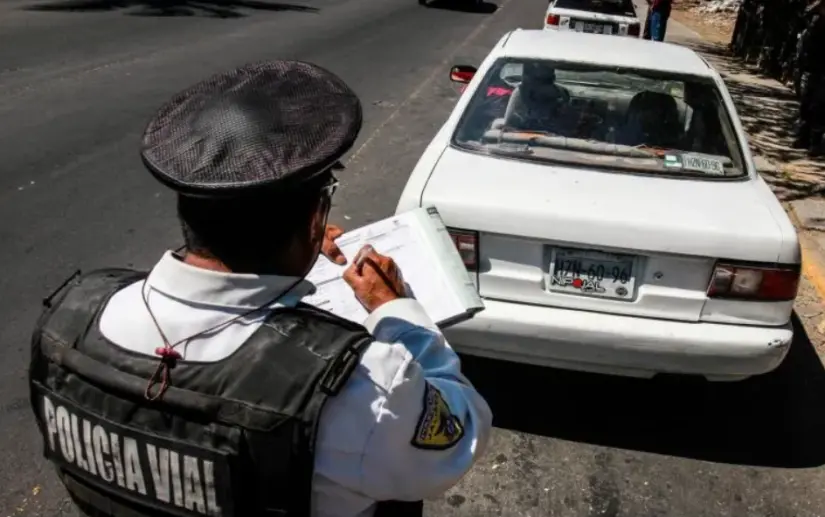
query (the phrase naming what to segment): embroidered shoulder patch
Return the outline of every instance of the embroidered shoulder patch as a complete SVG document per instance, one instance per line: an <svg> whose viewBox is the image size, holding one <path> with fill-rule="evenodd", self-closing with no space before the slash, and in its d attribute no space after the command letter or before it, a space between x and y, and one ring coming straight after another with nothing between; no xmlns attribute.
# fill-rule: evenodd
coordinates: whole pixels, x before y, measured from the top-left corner
<svg viewBox="0 0 825 517"><path fill-rule="evenodd" d="M415 448L434 450L444 450L454 446L464 435L464 428L458 417L453 414L439 390L430 384L426 383L424 398L424 406L413 437L411 443Z"/></svg>

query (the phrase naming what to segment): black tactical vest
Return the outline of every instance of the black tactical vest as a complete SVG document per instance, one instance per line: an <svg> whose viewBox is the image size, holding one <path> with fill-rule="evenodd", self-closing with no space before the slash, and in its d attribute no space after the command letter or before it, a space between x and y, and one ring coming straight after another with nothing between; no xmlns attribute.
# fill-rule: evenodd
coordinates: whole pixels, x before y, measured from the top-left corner
<svg viewBox="0 0 825 517"><path fill-rule="evenodd" d="M54 463L73 500L87 515L122 517L192 516L239 517L273 516L306 517L310 512L315 440L320 413L327 398L336 395L360 360L361 352L374 340L363 327L306 305L275 310L245 344L225 360L213 363L180 361L170 372L171 385L160 400L152 403L143 397L148 381L158 366L159 358L133 353L107 341L99 331L99 316L111 296L123 287L145 278L146 274L120 268L93 272L74 281L61 292L42 316L33 337L30 370L30 395L35 417L43 437L45 456Z"/></svg>

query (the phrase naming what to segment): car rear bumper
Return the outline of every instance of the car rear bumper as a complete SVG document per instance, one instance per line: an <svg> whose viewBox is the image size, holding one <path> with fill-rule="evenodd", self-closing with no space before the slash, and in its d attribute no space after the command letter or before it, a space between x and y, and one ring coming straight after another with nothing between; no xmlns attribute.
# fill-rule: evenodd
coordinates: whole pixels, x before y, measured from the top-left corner
<svg viewBox="0 0 825 517"><path fill-rule="evenodd" d="M778 327L762 327L660 320L510 303L485 299L486 309L470 320L445 330L445 335L455 350L466 354L567 369L637 377L651 377L659 373L702 375L710 380L738 380L771 371L781 363L788 351L793 337L791 323Z"/></svg>

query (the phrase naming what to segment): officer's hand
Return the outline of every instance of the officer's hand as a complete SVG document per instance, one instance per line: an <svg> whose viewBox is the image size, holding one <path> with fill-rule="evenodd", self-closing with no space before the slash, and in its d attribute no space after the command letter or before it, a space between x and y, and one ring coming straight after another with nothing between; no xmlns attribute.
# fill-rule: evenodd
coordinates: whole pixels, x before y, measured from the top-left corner
<svg viewBox="0 0 825 517"><path fill-rule="evenodd" d="M343 278L353 290L356 297L368 312L373 312L384 304L399 298L406 297L406 290L404 281L400 270L392 258L379 254L370 246L365 246L359 253L357 259L344 271Z"/></svg>
<svg viewBox="0 0 825 517"><path fill-rule="evenodd" d="M332 224L328 224L325 229L325 233L323 242L321 252L325 257L336 264L343 265L347 263L345 256L335 242L335 240L345 232L339 227Z"/></svg>

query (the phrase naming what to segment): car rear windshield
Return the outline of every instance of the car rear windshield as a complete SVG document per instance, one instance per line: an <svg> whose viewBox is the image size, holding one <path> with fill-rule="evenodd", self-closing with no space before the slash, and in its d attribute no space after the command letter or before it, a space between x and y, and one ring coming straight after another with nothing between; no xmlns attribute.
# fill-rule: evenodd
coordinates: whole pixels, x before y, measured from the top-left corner
<svg viewBox="0 0 825 517"><path fill-rule="evenodd" d="M720 91L710 78L662 72L539 60L503 58L494 63L470 101L453 136L453 144L466 149L523 159L651 174L724 179L746 175L741 149Z"/></svg>
<svg viewBox="0 0 825 517"><path fill-rule="evenodd" d="M630 0L557 0L554 6L555 8L585 11L598 13L608 15L636 17L635 11Z"/></svg>

